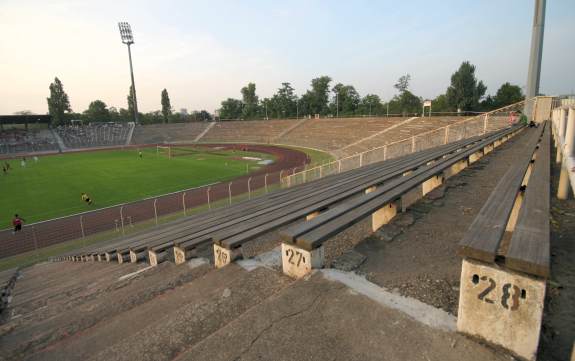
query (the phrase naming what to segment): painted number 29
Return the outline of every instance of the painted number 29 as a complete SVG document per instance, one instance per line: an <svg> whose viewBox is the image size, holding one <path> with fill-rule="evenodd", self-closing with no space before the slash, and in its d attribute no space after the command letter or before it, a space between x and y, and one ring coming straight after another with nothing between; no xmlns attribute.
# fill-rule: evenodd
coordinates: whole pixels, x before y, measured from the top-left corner
<svg viewBox="0 0 575 361"><path fill-rule="evenodd" d="M305 258L301 252L292 250L293 249L287 249L286 252L286 257L288 258L288 262L293 265L295 265L299 267L302 262L305 263Z"/></svg>
<svg viewBox="0 0 575 361"><path fill-rule="evenodd" d="M520 298L525 298L525 291L523 291L517 286L510 283L505 283L502 287L502 295L500 303L504 308L509 310L514 311L518 309L520 304ZM472 281L474 284L478 284L480 280L487 283L487 287L482 290L478 295L477 298L482 301L493 305L496 301L489 297L489 295L493 290L497 288L496 282L491 278L484 276L480 278L478 276L474 276Z"/></svg>

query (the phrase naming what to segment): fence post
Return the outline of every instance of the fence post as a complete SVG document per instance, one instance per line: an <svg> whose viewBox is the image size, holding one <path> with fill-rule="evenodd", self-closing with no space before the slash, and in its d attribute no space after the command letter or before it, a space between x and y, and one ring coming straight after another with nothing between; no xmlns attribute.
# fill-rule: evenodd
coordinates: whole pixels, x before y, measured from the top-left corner
<svg viewBox="0 0 575 361"><path fill-rule="evenodd" d="M322 165L320 166L319 167L319 177L321 180L322 176L322 171L323 165Z"/></svg>
<svg viewBox="0 0 575 361"><path fill-rule="evenodd" d="M249 177L248 180L247 184L248 188L248 198L250 201L251 197L251 181L252 177Z"/></svg>
<svg viewBox="0 0 575 361"><path fill-rule="evenodd" d="M383 160L385 161L387 158L387 148L388 148L386 144L384 147L384 151Z"/></svg>
<svg viewBox="0 0 575 361"><path fill-rule="evenodd" d="M83 222L83 216L80 216L80 223L82 238L85 238L85 234Z"/></svg>
<svg viewBox="0 0 575 361"><path fill-rule="evenodd" d="M33 238L35 251L36 259L39 260L39 253L37 241L36 230L34 225L32 228L32 230Z"/></svg>
<svg viewBox="0 0 575 361"><path fill-rule="evenodd" d="M449 128L450 126L449 125L445 127L445 135L444 144L447 144L448 143L449 133Z"/></svg>
<svg viewBox="0 0 575 361"><path fill-rule="evenodd" d="M412 142L411 153L414 153L415 151L415 136L412 136Z"/></svg>
<svg viewBox="0 0 575 361"><path fill-rule="evenodd" d="M207 197L208 209L211 210L210 195L210 193L211 187L207 187Z"/></svg>
<svg viewBox="0 0 575 361"><path fill-rule="evenodd" d="M125 234L124 227L123 209L123 206L121 206L120 209L121 224L122 234Z"/></svg>
<svg viewBox="0 0 575 361"><path fill-rule="evenodd" d="M338 173L341 173L341 160L342 159L338 160Z"/></svg>
<svg viewBox="0 0 575 361"><path fill-rule="evenodd" d="M157 207L157 199L158 198L154 199L154 203L153 204L154 208L155 220L156 225L158 224Z"/></svg>
<svg viewBox="0 0 575 361"><path fill-rule="evenodd" d="M487 132L488 124L488 114L485 114L484 120L483 133L484 134L488 133Z"/></svg>
<svg viewBox="0 0 575 361"><path fill-rule="evenodd" d="M360 155L360 163L359 161L360 165L358 166L362 167L363 165L363 156L364 152L361 152Z"/></svg>
<svg viewBox="0 0 575 361"><path fill-rule="evenodd" d="M302 171L303 175L303 181L301 182L305 183L306 181L306 175L307 171L304 169L303 173Z"/></svg>
<svg viewBox="0 0 575 361"><path fill-rule="evenodd" d="M230 206L232 202L231 197L231 188L232 182L229 182L228 189L229 200L229 204Z"/></svg>
<svg viewBox="0 0 575 361"><path fill-rule="evenodd" d="M184 216L187 216L186 209L186 205L185 200L186 192L184 192L182 196L182 202L183 206Z"/></svg>
<svg viewBox="0 0 575 361"><path fill-rule="evenodd" d="M266 173L264 177L264 181L265 191L266 195L268 193L267 180L268 174ZM281 171L280 173L280 185L281 183Z"/></svg>

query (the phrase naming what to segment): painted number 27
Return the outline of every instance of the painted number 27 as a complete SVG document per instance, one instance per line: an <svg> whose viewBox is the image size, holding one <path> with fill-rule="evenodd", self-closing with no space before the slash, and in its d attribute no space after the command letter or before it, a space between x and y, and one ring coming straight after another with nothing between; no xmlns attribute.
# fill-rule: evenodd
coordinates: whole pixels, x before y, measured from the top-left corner
<svg viewBox="0 0 575 361"><path fill-rule="evenodd" d="M519 287L510 283L505 283L502 287L502 295L500 303L504 308L509 310L514 311L518 309L520 304L520 298L525 298L525 291L520 289ZM496 301L489 297L489 295L493 290L497 288L496 282L491 278L484 276L480 278L477 276L473 276L473 284L478 284L480 280L489 284L478 294L477 298L482 301L493 305Z"/></svg>
<svg viewBox="0 0 575 361"><path fill-rule="evenodd" d="M293 265L295 265L299 267L302 262L305 263L305 258L301 252L292 250L293 249L287 249L286 252L286 257L288 258L288 262Z"/></svg>

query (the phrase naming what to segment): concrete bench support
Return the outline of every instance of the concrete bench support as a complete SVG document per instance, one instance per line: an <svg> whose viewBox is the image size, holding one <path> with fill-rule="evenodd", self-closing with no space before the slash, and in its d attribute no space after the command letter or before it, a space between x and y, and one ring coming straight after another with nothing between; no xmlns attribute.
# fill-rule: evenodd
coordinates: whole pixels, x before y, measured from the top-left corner
<svg viewBox="0 0 575 361"><path fill-rule="evenodd" d="M167 259L168 251L168 250L157 252L153 250L148 250L147 252L150 265L152 266L156 266L160 263L165 261Z"/></svg>
<svg viewBox="0 0 575 361"><path fill-rule="evenodd" d="M188 260L194 257L196 253L195 249L193 249L187 250L183 248L178 246L174 246L173 248L174 256L174 260L175 264L182 264L186 262Z"/></svg>
<svg viewBox="0 0 575 361"><path fill-rule="evenodd" d="M129 254L130 256L130 261L131 263L135 263L139 261L141 261L145 259L147 253L144 251L138 253L133 251L134 250L130 250Z"/></svg>
<svg viewBox="0 0 575 361"><path fill-rule="evenodd" d="M434 189L442 185L443 183L443 177L441 176L435 176L431 178L422 183L422 195L424 196L430 192Z"/></svg>
<svg viewBox="0 0 575 361"><path fill-rule="evenodd" d="M320 214L320 211L316 211L311 213L306 216L306 221L308 221L315 218L316 217Z"/></svg>
<svg viewBox="0 0 575 361"><path fill-rule="evenodd" d="M479 150L481 151L476 152L471 155L470 155L469 159L469 163L471 164L477 161L483 157L484 156L483 151L484 150Z"/></svg>
<svg viewBox="0 0 575 361"><path fill-rule="evenodd" d="M214 264L216 268L221 268L229 264L241 256L241 247L236 249L231 250L220 246L216 244L213 245L214 260Z"/></svg>
<svg viewBox="0 0 575 361"><path fill-rule="evenodd" d="M494 146L495 145L491 144L484 147L484 153L485 155L489 153L494 150Z"/></svg>
<svg viewBox="0 0 575 361"><path fill-rule="evenodd" d="M124 264L122 263L126 262L130 261L130 256L129 252L123 254L117 253L117 259L119 264Z"/></svg>
<svg viewBox="0 0 575 361"><path fill-rule="evenodd" d="M444 178L447 179L459 173L463 170L468 167L468 159L464 159L454 164L449 168L444 171Z"/></svg>
<svg viewBox="0 0 575 361"><path fill-rule="evenodd" d="M409 206L413 205L415 203L423 197L422 190L422 188L418 186L405 193L402 195L400 200L401 208L402 212L405 212Z"/></svg>
<svg viewBox="0 0 575 361"><path fill-rule="evenodd" d="M372 214L372 231L374 232L381 227L389 222L397 213L397 205L394 203L389 203L383 207Z"/></svg>
<svg viewBox="0 0 575 361"><path fill-rule="evenodd" d="M111 262L111 261L116 259L117 255L117 253L115 252L106 252L105 254L105 258L107 262Z"/></svg>
<svg viewBox="0 0 575 361"><path fill-rule="evenodd" d="M281 249L282 255L282 267L284 274L294 278L301 278L310 273L314 269L322 268L324 264L324 247L322 246L311 251L308 251L291 244L282 243Z"/></svg>
<svg viewBox="0 0 575 361"><path fill-rule="evenodd" d="M538 345L543 312L546 283L544 279L539 279L506 269L494 264L488 264L464 258L462 268L457 327L458 331L490 342L504 347L519 356L528 360L535 360Z"/></svg>

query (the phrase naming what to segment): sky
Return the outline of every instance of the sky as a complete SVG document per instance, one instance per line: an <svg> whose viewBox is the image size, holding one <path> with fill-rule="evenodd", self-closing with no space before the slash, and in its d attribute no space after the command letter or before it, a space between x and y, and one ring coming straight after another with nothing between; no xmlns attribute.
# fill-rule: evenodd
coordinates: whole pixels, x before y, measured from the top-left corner
<svg viewBox="0 0 575 361"><path fill-rule="evenodd" d="M432 98L444 92L449 85L451 74L466 60L477 66L476 76L487 85L487 93L494 94L501 83L510 82L525 88L534 8L534 0L393 0L323 1L319 0L267 1L259 0L162 1L0 0L0 115L27 110L40 114L47 113L48 86L56 76L62 81L75 113L84 111L92 100L101 99L109 106L126 107L130 80L127 47L121 43L117 22L126 21L131 24L135 40L132 51L139 110L145 112L161 109L160 94L164 87L168 90L174 110L185 109L214 111L228 97L241 98L240 88L253 81L261 98L272 96L283 82L290 82L298 95L305 93L312 78L328 74L336 82L353 85L361 95L376 94L386 101L395 94L394 83L402 74L411 73L411 91L422 98ZM572 43L575 32L575 0L548 0L547 5L540 92L548 95L573 93L575 86L575 48Z"/></svg>

